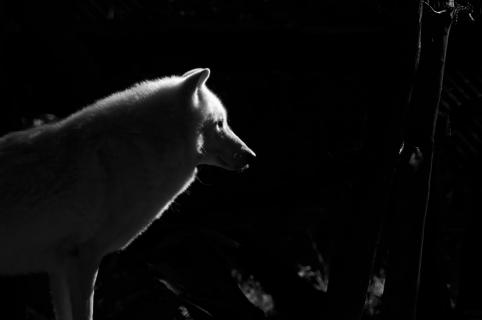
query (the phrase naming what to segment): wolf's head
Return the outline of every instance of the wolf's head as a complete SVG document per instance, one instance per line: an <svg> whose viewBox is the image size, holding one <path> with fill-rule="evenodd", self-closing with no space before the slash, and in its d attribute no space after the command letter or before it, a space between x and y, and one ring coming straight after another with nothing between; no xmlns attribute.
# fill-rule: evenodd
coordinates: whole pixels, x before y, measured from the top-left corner
<svg viewBox="0 0 482 320"><path fill-rule="evenodd" d="M202 120L200 121L198 145L199 159L199 164L203 164L216 166L230 170L241 170L246 169L255 158L255 154L232 130L228 124L226 111L220 100L212 91L207 88L205 84L210 74L210 70L198 68L187 72L183 76L183 87L192 99L193 107L198 110Z"/></svg>

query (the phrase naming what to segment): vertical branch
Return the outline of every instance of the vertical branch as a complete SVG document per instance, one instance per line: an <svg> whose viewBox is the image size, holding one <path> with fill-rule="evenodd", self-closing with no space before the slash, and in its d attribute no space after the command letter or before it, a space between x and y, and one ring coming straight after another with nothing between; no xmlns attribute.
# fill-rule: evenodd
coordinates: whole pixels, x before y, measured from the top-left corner
<svg viewBox="0 0 482 320"><path fill-rule="evenodd" d="M370 111L367 127L366 139L359 161L361 170L350 191L349 218L345 221L343 238L338 240L336 249L332 259L327 304L326 319L338 319L349 320L361 318L371 271L373 266L373 257L376 250L381 217L385 213L388 191L388 178L392 175L401 139L400 119L411 98L415 74L419 60L420 44L420 26L422 7L422 0L395 0L395 7L387 8L391 13L393 19L389 19L391 33L386 35L391 45L387 47L388 55L393 58L387 65L384 83L390 83L390 96L394 98L393 108L385 106Z"/></svg>
<svg viewBox="0 0 482 320"><path fill-rule="evenodd" d="M415 89L414 98L407 111L404 127L404 137L406 142L413 145L419 145L425 148L430 147L434 143L437 118L442 87L448 41L448 37L450 30L453 17L453 7L440 11L435 11L432 7L425 3L422 39L423 50L421 54L421 60L419 72L417 76Z"/></svg>
<svg viewBox="0 0 482 320"><path fill-rule="evenodd" d="M424 7L424 16L422 24L422 47L420 64L415 84L413 99L407 110L403 128L404 143L400 153L400 157L396 178L394 182L394 196L392 224L391 251L389 261L386 291L385 318L390 319L416 319L418 294L419 290L425 225L429 202L435 132L442 86L448 37L453 17L453 9L448 2L446 10L436 11L426 3Z"/></svg>

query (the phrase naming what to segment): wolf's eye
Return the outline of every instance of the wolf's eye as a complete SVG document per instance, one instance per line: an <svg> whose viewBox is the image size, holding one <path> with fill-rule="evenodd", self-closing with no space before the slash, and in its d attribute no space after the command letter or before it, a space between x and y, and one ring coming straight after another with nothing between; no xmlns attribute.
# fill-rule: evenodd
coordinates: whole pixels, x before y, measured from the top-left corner
<svg viewBox="0 0 482 320"><path fill-rule="evenodd" d="M217 120L219 121L216 121L216 127L218 128L222 128L224 124L225 123L221 120Z"/></svg>

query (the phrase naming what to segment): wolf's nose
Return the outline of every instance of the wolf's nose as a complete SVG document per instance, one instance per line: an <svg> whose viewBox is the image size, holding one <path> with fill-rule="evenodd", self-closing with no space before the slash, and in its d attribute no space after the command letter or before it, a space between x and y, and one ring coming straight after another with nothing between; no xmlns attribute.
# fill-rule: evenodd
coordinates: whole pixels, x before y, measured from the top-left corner
<svg viewBox="0 0 482 320"><path fill-rule="evenodd" d="M246 157L247 163L253 163L256 157L256 155L252 150L248 149L246 152Z"/></svg>

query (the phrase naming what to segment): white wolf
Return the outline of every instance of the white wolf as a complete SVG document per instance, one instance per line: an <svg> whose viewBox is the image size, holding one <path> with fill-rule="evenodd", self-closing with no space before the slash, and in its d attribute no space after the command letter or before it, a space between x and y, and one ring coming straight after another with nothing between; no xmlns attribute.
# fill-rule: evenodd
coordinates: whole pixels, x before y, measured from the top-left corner
<svg viewBox="0 0 482 320"><path fill-rule="evenodd" d="M226 112L221 102L205 85L210 73L209 69L194 69L183 75L145 82L101 100L61 121L31 129L12 133L0 138L0 274L12 274L48 272L56 316L57 320L87 320L92 318L94 284L100 261L107 253L124 248L168 208L169 204L194 181L197 165L206 164L233 170L243 170L256 155L228 127Z"/></svg>

